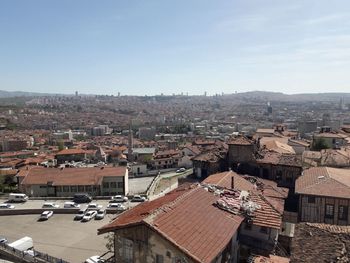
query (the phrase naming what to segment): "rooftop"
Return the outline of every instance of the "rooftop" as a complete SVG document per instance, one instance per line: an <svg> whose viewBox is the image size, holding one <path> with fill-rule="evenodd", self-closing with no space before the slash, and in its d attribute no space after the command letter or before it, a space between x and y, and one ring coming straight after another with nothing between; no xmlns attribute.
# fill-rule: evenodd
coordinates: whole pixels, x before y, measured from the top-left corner
<svg viewBox="0 0 350 263"><path fill-rule="evenodd" d="M296 180L295 189L296 194L302 194L319 196L323 196L343 198L350 199L350 169L343 169L327 167L312 167L312 168L305 170L302 176L301 176Z"/></svg>
<svg viewBox="0 0 350 263"><path fill-rule="evenodd" d="M20 170L17 176L25 177L22 182L22 185L45 185L49 182L52 182L52 184L57 186L72 185L96 185L100 183L103 177L114 176L125 176L126 171L126 167L103 167L81 168L66 168L62 169L56 168L47 168L35 166L27 169Z"/></svg>
<svg viewBox="0 0 350 263"><path fill-rule="evenodd" d="M145 202L130 210L123 213L111 223L98 230L100 234L126 227L143 224L149 227L163 236L191 257L197 262L212 262L219 253L226 247L241 224L243 217L229 213L215 206L215 204L219 197L199 186L193 185L176 189L164 196L154 200Z"/></svg>

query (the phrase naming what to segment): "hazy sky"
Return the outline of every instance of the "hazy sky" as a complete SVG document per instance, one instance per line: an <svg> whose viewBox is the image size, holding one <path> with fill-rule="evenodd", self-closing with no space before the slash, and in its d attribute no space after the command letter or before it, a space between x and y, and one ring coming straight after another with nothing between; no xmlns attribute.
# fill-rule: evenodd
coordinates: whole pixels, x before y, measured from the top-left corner
<svg viewBox="0 0 350 263"><path fill-rule="evenodd" d="M256 90L280 91L287 93L318 92L350 92L350 1L309 0L254 0L229 1L213 0L138 0L55 0L0 0L0 90L16 90L61 93L72 93L76 90L82 93L109 94L169 94L176 93L203 94L205 90L210 94L225 92L229 93Z"/></svg>

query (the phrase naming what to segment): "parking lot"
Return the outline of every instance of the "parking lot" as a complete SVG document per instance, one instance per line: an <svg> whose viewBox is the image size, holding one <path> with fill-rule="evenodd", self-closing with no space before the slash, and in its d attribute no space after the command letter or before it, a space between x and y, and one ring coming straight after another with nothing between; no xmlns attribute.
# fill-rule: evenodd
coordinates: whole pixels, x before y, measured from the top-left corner
<svg viewBox="0 0 350 263"><path fill-rule="evenodd" d="M48 221L37 222L39 215L0 216L0 236L4 236L11 242L26 236L33 238L34 244L34 248L39 251L74 263L82 262L91 256L96 255L100 255L107 251L105 235L97 236L97 229L110 222L116 216L107 214L105 218L101 220L92 220L85 223L73 220L74 215L54 214Z"/></svg>

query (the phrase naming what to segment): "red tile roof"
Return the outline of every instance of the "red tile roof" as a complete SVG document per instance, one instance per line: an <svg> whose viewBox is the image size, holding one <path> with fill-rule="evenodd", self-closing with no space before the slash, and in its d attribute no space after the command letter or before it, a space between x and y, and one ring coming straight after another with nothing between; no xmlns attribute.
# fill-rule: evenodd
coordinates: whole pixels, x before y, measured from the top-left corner
<svg viewBox="0 0 350 263"><path fill-rule="evenodd" d="M202 182L206 184L211 184L225 188L230 189L232 189L232 178L234 178L234 187L233 189L249 191L254 191L255 189L254 185L245 179L243 177L232 171L225 171L227 172L217 173L209 176Z"/></svg>
<svg viewBox="0 0 350 263"><path fill-rule="evenodd" d="M198 262L212 262L215 258L227 245L230 241L240 225L243 219L242 217L225 212L214 205L219 197L205 190L200 185L193 188L182 188L173 191L161 198L141 204L133 209L124 213L108 225L100 229L98 233L103 233L127 226L138 224L145 224L164 237L178 247L184 252Z"/></svg>
<svg viewBox="0 0 350 263"><path fill-rule="evenodd" d="M126 167L105 167L102 169L97 167L91 168L66 168L62 169L56 168L33 167L29 169L24 169L19 172L17 176L21 176L25 177L22 182L22 185L45 185L49 182L53 182L53 185L59 186L68 185L95 185L100 184L103 177L110 176L125 176L126 171Z"/></svg>
<svg viewBox="0 0 350 263"><path fill-rule="evenodd" d="M323 196L343 198L350 199L350 169L342 169L326 167L314 167L304 171L303 175L296 180L295 189L296 194L302 194L319 196Z"/></svg>
<svg viewBox="0 0 350 263"><path fill-rule="evenodd" d="M81 154L85 154L86 152L85 150L81 149L65 149L61 151L55 154L58 155L70 155Z"/></svg>

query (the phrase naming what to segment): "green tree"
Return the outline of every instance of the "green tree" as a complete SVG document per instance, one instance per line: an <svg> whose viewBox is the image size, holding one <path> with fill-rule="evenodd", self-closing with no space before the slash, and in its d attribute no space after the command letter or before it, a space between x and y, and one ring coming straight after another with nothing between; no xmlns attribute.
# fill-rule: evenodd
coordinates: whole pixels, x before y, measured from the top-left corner
<svg viewBox="0 0 350 263"><path fill-rule="evenodd" d="M62 151L64 148L64 144L63 140L61 140L57 142L57 144L59 151Z"/></svg>
<svg viewBox="0 0 350 263"><path fill-rule="evenodd" d="M327 149L331 148L327 143L325 139L323 138L316 138L316 139L314 138L312 145L312 150L317 151L321 151L323 149Z"/></svg>

